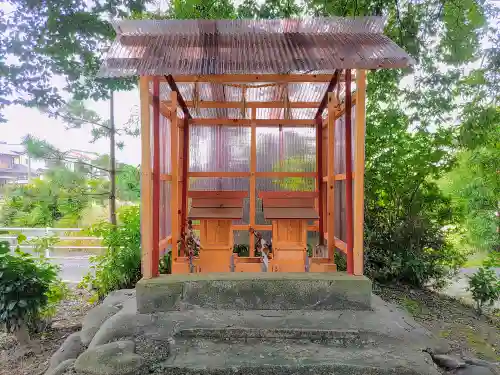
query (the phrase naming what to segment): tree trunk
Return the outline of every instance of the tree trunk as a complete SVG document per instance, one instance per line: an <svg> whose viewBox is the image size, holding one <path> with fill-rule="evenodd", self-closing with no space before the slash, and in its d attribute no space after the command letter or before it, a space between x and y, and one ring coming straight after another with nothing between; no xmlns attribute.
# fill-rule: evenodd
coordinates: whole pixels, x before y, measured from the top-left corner
<svg viewBox="0 0 500 375"><path fill-rule="evenodd" d="M110 191L109 200L110 218L110 222L114 225L116 225L116 173L115 140L115 135L114 112L114 93L115 92L111 91L110 102Z"/></svg>

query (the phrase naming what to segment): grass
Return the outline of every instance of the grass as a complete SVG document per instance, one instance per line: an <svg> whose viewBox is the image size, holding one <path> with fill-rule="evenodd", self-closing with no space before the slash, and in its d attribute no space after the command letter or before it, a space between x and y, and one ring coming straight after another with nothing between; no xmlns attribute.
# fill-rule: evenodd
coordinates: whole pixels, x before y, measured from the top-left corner
<svg viewBox="0 0 500 375"><path fill-rule="evenodd" d="M488 253L486 252L482 252L478 251L471 255L466 262L463 267L466 268L473 268L482 266L484 260L488 257Z"/></svg>
<svg viewBox="0 0 500 375"><path fill-rule="evenodd" d="M424 311L424 307L419 301L406 297L401 301L401 304L403 308L410 314L415 317L418 316L422 315Z"/></svg>

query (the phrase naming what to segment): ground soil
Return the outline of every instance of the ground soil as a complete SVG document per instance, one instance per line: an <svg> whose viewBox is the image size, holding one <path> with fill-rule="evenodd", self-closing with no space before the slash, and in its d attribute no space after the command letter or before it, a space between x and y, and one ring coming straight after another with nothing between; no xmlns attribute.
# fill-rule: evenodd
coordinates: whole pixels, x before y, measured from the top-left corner
<svg viewBox="0 0 500 375"><path fill-rule="evenodd" d="M47 368L51 356L61 345L70 334L81 329L81 323L88 310L93 306L87 302L90 296L87 292L73 288L71 296L68 300L63 301L59 307L56 315L53 319L51 327L40 333L33 335L32 339L38 341L41 349L41 353L19 357L17 349L16 341L13 337L0 332L0 375L35 375L44 374Z"/></svg>
<svg viewBox="0 0 500 375"><path fill-rule="evenodd" d="M399 305L410 313L414 319L439 337L445 338L449 341L453 353L457 355L469 355L495 362L500 361L500 320L499 316L487 317L483 316L478 317L473 309L453 299L428 291L415 290L401 286L376 286L373 290L385 300ZM16 343L13 337L0 333L0 375L36 375L43 374L47 368L50 357L59 347L68 335L80 329L83 318L92 305L87 302L89 295L81 291L75 291L73 298L61 304L51 328L40 334L35 335L32 339L39 340L43 351L39 354L28 356L21 359L16 357Z"/></svg>
<svg viewBox="0 0 500 375"><path fill-rule="evenodd" d="M451 353L460 356L470 356L494 362L500 362L500 317L497 313L493 312L487 316L479 316L474 309L453 298L441 295L437 293L425 290L416 290L403 286L384 286L376 285L373 291L386 301L399 305L412 315L415 320L430 331L436 336L446 339L451 347Z"/></svg>

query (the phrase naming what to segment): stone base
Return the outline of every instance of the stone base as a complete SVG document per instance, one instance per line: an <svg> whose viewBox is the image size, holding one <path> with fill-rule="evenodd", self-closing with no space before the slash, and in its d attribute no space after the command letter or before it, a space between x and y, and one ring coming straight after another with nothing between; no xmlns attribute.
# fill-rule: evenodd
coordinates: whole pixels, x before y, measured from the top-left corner
<svg viewBox="0 0 500 375"><path fill-rule="evenodd" d="M51 367L45 375L144 375L148 374L247 375L332 375L440 375L429 355L422 349L443 347L442 343L403 312L373 295L371 310L220 310L203 308L144 314L136 312L136 297L129 291L119 291L111 295L92 311L84 322L82 332L72 335L50 361ZM112 306L120 310L103 320L101 311ZM88 345L80 343L80 334L87 331L90 341Z"/></svg>
<svg viewBox="0 0 500 375"><path fill-rule="evenodd" d="M331 273L269 273L221 273L199 274L168 275L146 280L141 280L137 285L137 308L140 313L153 313L204 308L209 309L248 310L338 310L342 309L359 310L371 310L371 281L363 276L354 276L339 272Z"/></svg>

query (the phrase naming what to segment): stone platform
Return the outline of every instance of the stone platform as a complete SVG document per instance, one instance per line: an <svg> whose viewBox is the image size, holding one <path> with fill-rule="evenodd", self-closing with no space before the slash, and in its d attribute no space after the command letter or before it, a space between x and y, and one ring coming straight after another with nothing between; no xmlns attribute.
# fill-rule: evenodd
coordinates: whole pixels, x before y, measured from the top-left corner
<svg viewBox="0 0 500 375"><path fill-rule="evenodd" d="M429 355L421 351L426 348L443 347L442 343L399 309L371 295L355 305L359 309L342 309L340 304L334 303L333 296L348 298L343 276L335 281L326 277L316 285L324 287L333 286L323 301L328 309L319 309L312 296L319 296L318 289L299 287L299 276L288 275L289 279L300 291L280 291L276 287L269 292L282 298L279 307L284 305L288 309L249 309L257 306L256 296L262 294L269 284L258 280L243 283L247 291L235 305L244 309L221 309L231 303L229 297L235 290L233 285L215 275L200 284L201 279L194 278L197 288L186 287L186 282L172 282L176 278L141 282L137 289L113 292L99 305L89 312L83 323L82 331L72 334L52 358L46 375L140 375L144 374L251 375L312 375L368 375L381 374L435 375L439 374ZM160 291L152 294L146 288L155 289L170 282L175 286L169 291L170 302L162 307L177 310L149 313L139 312L149 310L159 303ZM306 296L306 309L289 309L299 304L299 296ZM215 289L218 297L210 299L194 292L209 293ZM249 293L250 285L261 285L258 293ZM266 307L275 305L271 298L263 298ZM175 290L180 285L184 286L179 292L183 298L176 297ZM144 296L155 296L152 302L144 303ZM361 286L369 285L369 281L359 278ZM223 288L215 288L222 281Z"/></svg>
<svg viewBox="0 0 500 375"><path fill-rule="evenodd" d="M138 312L143 313L162 312L200 308L238 310L334 310L340 309L367 310L371 309L371 281L363 276L355 276L342 273L270 273L230 273L167 275L152 279L140 281L137 285L137 294Z"/></svg>

